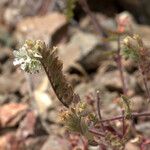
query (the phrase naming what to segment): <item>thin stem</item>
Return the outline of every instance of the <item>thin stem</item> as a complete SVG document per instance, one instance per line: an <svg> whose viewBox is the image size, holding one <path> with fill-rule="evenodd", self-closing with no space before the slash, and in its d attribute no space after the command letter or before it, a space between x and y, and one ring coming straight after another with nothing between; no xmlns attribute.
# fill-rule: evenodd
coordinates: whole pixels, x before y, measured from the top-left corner
<svg viewBox="0 0 150 150"><path fill-rule="evenodd" d="M90 132L101 137L102 137L106 136L104 134L97 131L93 129L89 129L89 133Z"/></svg>
<svg viewBox="0 0 150 150"><path fill-rule="evenodd" d="M87 13L91 19L92 22L97 33L98 31L99 35L103 35L101 36L106 37L106 33L105 35L103 28L99 23L98 21L91 11L88 5L87 0L79 0L79 2L86 14Z"/></svg>
<svg viewBox="0 0 150 150"><path fill-rule="evenodd" d="M28 89L29 97L32 98L33 96L33 89L34 91L33 83L31 79L30 75L25 72L24 74L27 82Z"/></svg>
<svg viewBox="0 0 150 150"><path fill-rule="evenodd" d="M125 79L123 73L122 60L121 54L120 53L121 49L120 36L119 34L118 37L117 41L118 45L117 54L117 59L116 60L117 64L120 74L120 78L122 83L123 93L125 96L127 94L127 90L125 82Z"/></svg>
<svg viewBox="0 0 150 150"><path fill-rule="evenodd" d="M125 133L125 129L126 131L125 126L125 117L123 117L122 120L122 134L124 137ZM122 116L125 116L125 113L123 109L122 112Z"/></svg>
<svg viewBox="0 0 150 150"><path fill-rule="evenodd" d="M125 115L119 115L121 116L117 116L113 118L108 119L104 119L99 122L103 122L114 121L119 120L126 117ZM145 117L143 116L147 117L146 116L149 117L150 117L150 112L144 112L142 113L132 113L131 116L134 117Z"/></svg>
<svg viewBox="0 0 150 150"><path fill-rule="evenodd" d="M102 120L101 109L100 107L101 103L100 94L98 90L97 92L97 108L98 116L100 121ZM103 123L101 122L101 125L103 129L104 132L105 130Z"/></svg>

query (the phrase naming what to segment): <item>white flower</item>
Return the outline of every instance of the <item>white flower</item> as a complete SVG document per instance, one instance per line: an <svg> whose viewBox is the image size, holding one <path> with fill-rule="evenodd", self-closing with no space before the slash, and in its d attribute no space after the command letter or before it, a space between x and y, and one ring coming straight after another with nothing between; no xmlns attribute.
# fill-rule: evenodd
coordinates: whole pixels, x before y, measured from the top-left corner
<svg viewBox="0 0 150 150"><path fill-rule="evenodd" d="M13 64L16 65L20 65L21 69L30 73L34 72L38 72L41 68L41 64L39 59L42 58L42 57L38 51L37 48L37 41L33 42L34 41L26 41L26 43L18 50L14 50L13 55L14 53L15 58Z"/></svg>

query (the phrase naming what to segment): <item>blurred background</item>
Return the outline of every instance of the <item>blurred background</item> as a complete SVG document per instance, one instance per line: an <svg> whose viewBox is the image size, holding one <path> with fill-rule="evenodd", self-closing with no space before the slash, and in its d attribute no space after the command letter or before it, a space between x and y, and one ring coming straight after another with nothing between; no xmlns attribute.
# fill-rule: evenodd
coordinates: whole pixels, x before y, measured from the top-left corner
<svg viewBox="0 0 150 150"><path fill-rule="evenodd" d="M115 59L115 53L117 49L117 43L114 39L114 35L117 31L117 23L116 18L121 17L128 16L130 26L129 33L135 33L141 35L147 48L150 48L150 0L86 0L77 0L74 4L74 0L0 0L0 150L76 150L83 149L83 144L79 135L73 134L68 134L62 124L59 117L59 112L63 107L56 97L43 70L37 74L28 74L13 65L13 50L17 50L25 40L30 39L34 40L38 39L42 40L51 47L58 46L58 55L63 62L63 70L66 75L68 80L73 87L76 93L80 95L82 99L88 103L93 104L96 90L100 90L102 102L102 113L104 118L108 118L120 114L120 108L118 104L118 99L123 92L122 84L120 80L119 73ZM132 61L122 58L123 71L128 91L132 104L132 110L136 112L142 112L150 109L150 105L145 105L144 100L148 99L138 70L137 64ZM150 140L150 118L142 117L144 118L135 118L134 121L137 131L136 135L140 135L144 139ZM140 150L138 146L137 142L130 142L137 136L131 135L130 139L127 143L126 150ZM145 150L150 150L150 145L147 144ZM96 147L89 147L89 150L97 150Z"/></svg>

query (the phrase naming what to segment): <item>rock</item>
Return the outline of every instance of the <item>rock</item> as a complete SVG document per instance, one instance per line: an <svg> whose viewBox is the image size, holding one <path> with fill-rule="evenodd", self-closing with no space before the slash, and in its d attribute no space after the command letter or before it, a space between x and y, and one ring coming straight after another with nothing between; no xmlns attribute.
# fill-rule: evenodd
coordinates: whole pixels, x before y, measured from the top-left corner
<svg viewBox="0 0 150 150"><path fill-rule="evenodd" d="M98 13L93 14L95 15L99 23L103 28L103 29L107 31L111 31L116 29L116 23L114 19L106 16L106 15ZM80 24L81 28L82 28L87 31L91 31L95 32L94 28L93 30L93 25L89 16L88 15L86 16L85 17L81 19Z"/></svg>
<svg viewBox="0 0 150 150"><path fill-rule="evenodd" d="M44 77L37 87L35 88L34 92L34 96L38 109L39 113L44 114L46 113L48 109L52 107L52 100L51 95L47 92L49 83L49 79L48 81L47 77Z"/></svg>
<svg viewBox="0 0 150 150"><path fill-rule="evenodd" d="M59 54L62 60L63 60L64 66L65 71L68 67L68 65L72 65L76 62L77 62L82 65L85 70L88 70L96 68L99 66L99 62L101 55L101 49L102 51L104 47L99 38L100 37L98 37L91 33L87 33L79 30L76 30L76 31L67 44L64 44L59 47Z"/></svg>
<svg viewBox="0 0 150 150"><path fill-rule="evenodd" d="M71 146L70 144L66 139L58 137L58 136L51 135L45 143L41 149L42 150L70 150Z"/></svg>
<svg viewBox="0 0 150 150"><path fill-rule="evenodd" d="M31 111L27 113L25 117L21 122L17 131L17 134L16 134L19 139L25 139L29 137L29 136L33 136L35 131L36 120L37 118L37 114L34 113L36 112Z"/></svg>
<svg viewBox="0 0 150 150"><path fill-rule="evenodd" d="M81 83L77 86L76 86L74 90L75 90L76 93L80 95L81 99L84 99L86 95L86 94L95 92L96 88L93 84L94 83L91 82L87 83Z"/></svg>
<svg viewBox="0 0 150 150"><path fill-rule="evenodd" d="M46 140L47 138L47 136L38 136L36 137L29 138L24 142L26 142L25 145L26 145L25 149L32 150L41 150L41 148Z"/></svg>
<svg viewBox="0 0 150 150"><path fill-rule="evenodd" d="M138 67L136 63L130 59L127 60L123 59L122 60L122 64L125 69L129 74L133 74L134 72L138 70Z"/></svg>
<svg viewBox="0 0 150 150"><path fill-rule="evenodd" d="M146 136L150 137L150 121L146 121L148 122L139 123L141 124L136 125L136 130Z"/></svg>
<svg viewBox="0 0 150 150"><path fill-rule="evenodd" d="M21 103L8 103L10 104L6 104L0 107L0 126L3 127L8 127L12 126L11 127L16 125L19 121L25 114L27 112L28 106L28 105Z"/></svg>
<svg viewBox="0 0 150 150"><path fill-rule="evenodd" d="M59 117L59 113L58 110L57 111L56 110L51 110L48 112L46 120L53 123L60 123L60 117ZM57 108L58 109L58 108Z"/></svg>
<svg viewBox="0 0 150 150"><path fill-rule="evenodd" d="M118 70L113 70L115 71L111 71L103 73L100 72L96 75L95 80L95 81L93 82L98 83L101 85L102 89L109 90L107 91L113 92L115 91L120 93L121 91L122 93L122 83L120 79L120 74ZM134 79L135 78L129 75L125 72L124 71L125 81L126 79L126 84L128 89L135 89L136 84L136 80Z"/></svg>
<svg viewBox="0 0 150 150"><path fill-rule="evenodd" d="M139 112L143 109L144 101L143 97L139 96L135 96L131 98L131 107L132 111L137 112Z"/></svg>
<svg viewBox="0 0 150 150"><path fill-rule="evenodd" d="M65 32L65 27L67 23L66 17L62 14L55 12L48 14L44 16L41 16L29 17L20 21L17 25L17 30L15 36L16 34L17 39L19 39L19 41L23 41L27 39L34 39L34 40L38 39L42 40L46 42L46 44L50 44L51 40L53 40L53 37L56 32L57 32L57 35L61 36L62 30L64 34Z"/></svg>
<svg viewBox="0 0 150 150"><path fill-rule="evenodd" d="M12 26L17 25L15 24L23 18L23 17L27 16L31 16L37 14L37 13L42 5L43 4L41 0L34 0L31 2L32 1L23 0L17 1L19 0L14 0L10 1L6 0L4 0L1 2L0 3L1 8L2 10L3 8L3 15L4 20L7 25ZM5 6L6 4L7 6L6 8L5 7Z"/></svg>
<svg viewBox="0 0 150 150"><path fill-rule="evenodd" d="M97 89L98 90L100 91L101 95L100 94L102 103L103 104L102 111L103 116L107 118L107 117L111 117L111 115L113 116L118 115L119 110L120 111L117 104L113 103L113 100L118 96L116 92L110 92L103 89L103 87L101 87L101 84L96 84L100 82L95 83L97 82L94 81L93 81L86 83L82 83L75 87L75 89L74 89L76 93L78 93L83 101L86 100L86 96L90 93L91 95L91 92L94 96L93 100L95 101L93 102L96 102L95 97Z"/></svg>
<svg viewBox="0 0 150 150"><path fill-rule="evenodd" d="M23 150L25 148L23 143L16 138L15 133L10 133L12 132L8 133L0 137L0 150L5 150L9 149L14 150Z"/></svg>
<svg viewBox="0 0 150 150"><path fill-rule="evenodd" d="M150 27L146 25L141 25L137 26L135 29L133 25L134 33L141 35L139 36L141 36L144 43L146 47L150 48L150 41L149 43L150 35Z"/></svg>
<svg viewBox="0 0 150 150"><path fill-rule="evenodd" d="M120 5L126 10L130 11L135 17L138 21L139 22L145 24L150 24L149 18L150 16L150 11L149 13L150 5L150 1L148 0L142 0L144 1L137 0L135 1L125 0L123 1L119 1Z"/></svg>
<svg viewBox="0 0 150 150"><path fill-rule="evenodd" d="M128 142L125 147L125 150L140 150L140 147L135 144L134 144L130 142Z"/></svg>
<svg viewBox="0 0 150 150"><path fill-rule="evenodd" d="M3 94L10 93L8 94L13 93L19 91L19 90L21 86L21 82L22 84L24 80L24 76L23 78L22 74L20 74L16 72L16 73L11 74L3 76L0 76L0 83L1 87L0 90L0 94ZM16 81L17 79L17 83Z"/></svg>
<svg viewBox="0 0 150 150"><path fill-rule="evenodd" d="M89 150L100 150L99 146L89 146Z"/></svg>
<svg viewBox="0 0 150 150"><path fill-rule="evenodd" d="M11 55L10 49L4 48L2 49L0 49L0 63L2 64L6 63L6 62L10 57L10 53Z"/></svg>
<svg viewBox="0 0 150 150"><path fill-rule="evenodd" d="M0 59L1 73L0 71L1 74L5 74L7 76L11 74L15 71L15 66L14 68L13 64L12 60L13 62L12 57L12 52L9 48L3 47L1 48L0 49Z"/></svg>

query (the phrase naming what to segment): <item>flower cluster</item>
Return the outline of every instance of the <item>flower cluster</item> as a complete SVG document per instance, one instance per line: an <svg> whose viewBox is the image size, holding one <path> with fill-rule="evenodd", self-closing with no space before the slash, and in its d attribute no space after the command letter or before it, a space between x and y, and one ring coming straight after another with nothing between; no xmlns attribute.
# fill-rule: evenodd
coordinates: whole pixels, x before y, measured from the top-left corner
<svg viewBox="0 0 150 150"><path fill-rule="evenodd" d="M141 52L143 45L142 41L139 35L135 35L131 36L127 36L123 41L123 51L124 55L126 58L130 58L136 61L138 60L141 53Z"/></svg>
<svg viewBox="0 0 150 150"><path fill-rule="evenodd" d="M14 50L13 53L15 57L13 64L16 65L20 65L21 69L27 72L32 73L38 72L41 68L41 65L40 58L42 58L42 57L38 51L38 48L41 41L38 40L36 41L27 40L23 46L18 50Z"/></svg>

